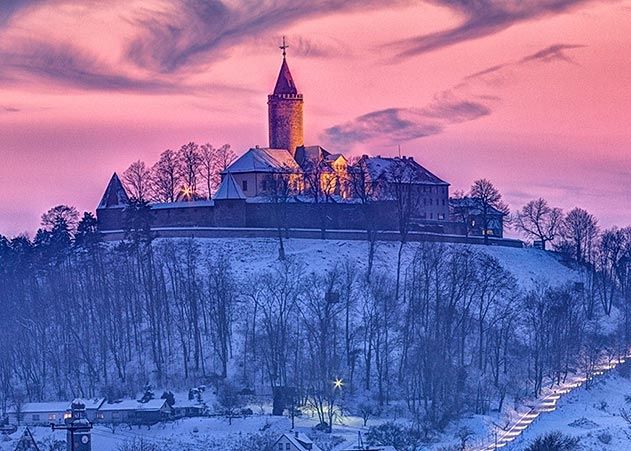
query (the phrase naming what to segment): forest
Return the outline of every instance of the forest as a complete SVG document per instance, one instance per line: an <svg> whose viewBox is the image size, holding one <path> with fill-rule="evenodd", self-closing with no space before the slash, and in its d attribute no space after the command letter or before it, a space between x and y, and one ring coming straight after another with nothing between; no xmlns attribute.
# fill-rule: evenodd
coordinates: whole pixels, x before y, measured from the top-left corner
<svg viewBox="0 0 631 451"><path fill-rule="evenodd" d="M531 287L521 287L509 269L478 246L401 242L413 257L375 265L370 274L361 270L356 261L340 261L318 272L306 271L303 261L290 255L251 277L241 275L238 255L209 253L201 240L156 240L148 229L131 226L122 242L102 242L93 215L86 212L81 219L73 207L57 206L42 216L42 226L33 239L23 236L0 239L0 410L29 401L103 396L110 400L138 396L146 384L180 390L204 384L223 390L233 389L266 397L279 415L303 406L314 409L321 423L330 426L338 414L351 413L367 421L379 415L407 416L421 435L428 437L465 413L486 413L523 398L537 396L545 386L559 383L572 372L589 372L604 359L614 359L626 352L631 340L631 228L599 230L593 217L578 230L570 228L568 217L562 218L566 232L555 239L555 255L580 273L582 281L553 286L535 281Z"/></svg>

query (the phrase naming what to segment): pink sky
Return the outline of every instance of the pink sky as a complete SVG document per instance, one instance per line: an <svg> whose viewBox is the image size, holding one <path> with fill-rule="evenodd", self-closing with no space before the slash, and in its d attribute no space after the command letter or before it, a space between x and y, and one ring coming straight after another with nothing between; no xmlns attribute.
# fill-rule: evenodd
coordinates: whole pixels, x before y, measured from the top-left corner
<svg viewBox="0 0 631 451"><path fill-rule="evenodd" d="M162 151L192 141L220 145L229 142L238 154L255 145L267 146L266 95L272 90L281 60L277 44L284 33L290 42L288 61L299 90L304 94L306 144L322 144L329 150L351 154L396 155L397 146L458 189L467 189L475 178L488 177L500 188L513 211L540 195L566 210L580 205L596 215L603 226L631 225L631 19L631 0L454 0L401 1L369 0L266 0L253 7L250 1L193 0L181 1L1 0L0 17L0 235L33 234L43 211L62 203L93 211L113 171L122 172L133 160L144 159L151 166Z"/></svg>

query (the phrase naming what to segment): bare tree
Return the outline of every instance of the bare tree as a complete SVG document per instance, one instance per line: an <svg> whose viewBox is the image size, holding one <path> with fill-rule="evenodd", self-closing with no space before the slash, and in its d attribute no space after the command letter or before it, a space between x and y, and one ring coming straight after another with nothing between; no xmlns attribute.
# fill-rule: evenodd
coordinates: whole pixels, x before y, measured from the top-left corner
<svg viewBox="0 0 631 451"><path fill-rule="evenodd" d="M59 205L50 209L41 216L41 225L48 230L52 230L59 227L63 227L69 231L75 231L79 221L79 213L75 207L63 205Z"/></svg>
<svg viewBox="0 0 631 451"><path fill-rule="evenodd" d="M547 201L542 198L538 198L529 202L515 215L516 227L527 236L539 240L542 244L542 248L546 250L546 243L555 239L560 232L563 216L561 209L549 207Z"/></svg>
<svg viewBox="0 0 631 451"><path fill-rule="evenodd" d="M173 202L177 199L177 195L180 188L181 180L181 168L180 161L173 150L167 149L160 156L159 160L154 165L151 170L151 177L153 197L160 202Z"/></svg>
<svg viewBox="0 0 631 451"><path fill-rule="evenodd" d="M595 239L598 233L598 222L596 218L584 209L578 208L574 208L564 217L562 228L563 237L572 244L574 258L579 262L590 262L592 258L592 252Z"/></svg>
<svg viewBox="0 0 631 451"><path fill-rule="evenodd" d="M208 143L201 146L200 151L200 170L201 178L205 184L206 196L210 199L212 195L218 188L221 182L221 173L227 169L236 158L236 154L231 149L230 144L225 144L217 149Z"/></svg>
<svg viewBox="0 0 631 451"><path fill-rule="evenodd" d="M265 180L267 188L267 196L274 205L273 214L276 225L279 244L279 251L278 260L285 260L285 253L283 235L287 230L287 210L286 206L293 192L292 181L293 172L288 168L282 168L267 175Z"/></svg>
<svg viewBox="0 0 631 451"><path fill-rule="evenodd" d="M492 183L492 182L486 179L481 179L474 182L470 190L470 196L478 201L480 205L481 215L480 215L483 225L482 229L484 238L484 243L488 245L489 241L489 225L492 215L494 209L508 215L508 206L503 202L501 193Z"/></svg>
<svg viewBox="0 0 631 451"><path fill-rule="evenodd" d="M351 163L348 169L348 184L350 189L351 197L358 199L362 206L362 213L367 235L368 246L369 246L366 278L370 280L373 266L378 230L378 224L376 208L376 197L374 191L374 184L372 183L368 169L361 159L357 159Z"/></svg>
<svg viewBox="0 0 631 451"><path fill-rule="evenodd" d="M135 199L143 201L148 200L151 176L150 172L143 161L139 160L130 165L130 166L123 174L123 180L129 193Z"/></svg>
<svg viewBox="0 0 631 451"><path fill-rule="evenodd" d="M195 142L190 142L182 146L178 152L178 157L180 161L182 180L184 185L181 191L182 196L187 199L194 199L197 195L198 183L198 179L201 163L201 158L199 146Z"/></svg>

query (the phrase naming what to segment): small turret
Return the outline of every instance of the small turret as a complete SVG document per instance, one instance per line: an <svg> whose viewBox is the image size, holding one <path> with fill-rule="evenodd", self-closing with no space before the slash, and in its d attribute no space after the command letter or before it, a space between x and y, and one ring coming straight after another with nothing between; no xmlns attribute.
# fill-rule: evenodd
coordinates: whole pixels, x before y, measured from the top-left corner
<svg viewBox="0 0 631 451"><path fill-rule="evenodd" d="M110 180L103 196L97 208L98 209L125 207L129 202L129 197L124 187L117 174L114 172Z"/></svg>

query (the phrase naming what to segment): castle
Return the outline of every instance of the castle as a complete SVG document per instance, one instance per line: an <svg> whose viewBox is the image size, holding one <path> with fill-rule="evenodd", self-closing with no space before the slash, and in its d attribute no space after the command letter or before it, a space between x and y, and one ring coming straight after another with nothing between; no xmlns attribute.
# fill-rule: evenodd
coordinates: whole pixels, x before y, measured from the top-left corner
<svg viewBox="0 0 631 451"><path fill-rule="evenodd" d="M385 157L364 155L351 163L343 153L333 153L318 145L306 146L304 142L303 117L304 98L297 88L287 62L286 46L283 40L281 68L273 91L267 98L268 112L269 147L255 147L248 150L223 171L221 184L211 200L195 200L149 204L151 228L165 236L187 235L186 231L216 228L265 228L339 230L363 230L400 231L403 201L410 210L406 219L408 230L432 232L439 234L464 234L462 225L450 217L449 184L432 173L410 157ZM98 228L107 235L118 236L126 229L126 209L130 200L123 184L114 173L97 209ZM501 237L501 226L494 236Z"/></svg>

